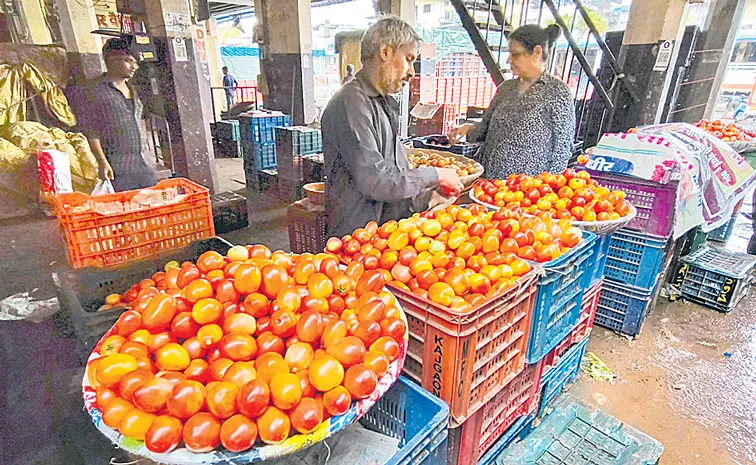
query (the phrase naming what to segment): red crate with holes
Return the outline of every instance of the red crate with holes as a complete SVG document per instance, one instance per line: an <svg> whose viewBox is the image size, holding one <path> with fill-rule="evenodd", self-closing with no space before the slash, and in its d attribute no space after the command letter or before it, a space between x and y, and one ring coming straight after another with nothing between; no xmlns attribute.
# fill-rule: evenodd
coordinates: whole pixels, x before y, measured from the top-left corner
<svg viewBox="0 0 756 465"><path fill-rule="evenodd" d="M389 285L405 311L409 325L410 342L404 368L404 374L419 383L425 389L444 400L450 407L450 413L455 422L461 423L483 408L523 370L537 286L536 276L528 274L521 278L513 288L464 315L460 315L419 296Z"/></svg>
<svg viewBox="0 0 756 465"><path fill-rule="evenodd" d="M447 463L454 465L476 465L485 454L514 424L517 420L535 412L539 404L540 382L543 361L533 365L527 365L506 387L502 389L488 402L479 410L458 426L452 420L449 431L449 446Z"/></svg>

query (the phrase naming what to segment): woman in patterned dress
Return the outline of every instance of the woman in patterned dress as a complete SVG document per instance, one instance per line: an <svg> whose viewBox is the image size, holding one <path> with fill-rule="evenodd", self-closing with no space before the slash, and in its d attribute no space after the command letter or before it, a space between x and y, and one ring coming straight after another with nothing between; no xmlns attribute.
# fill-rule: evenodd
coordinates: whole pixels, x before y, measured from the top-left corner
<svg viewBox="0 0 756 465"><path fill-rule="evenodd" d="M509 63L513 74L518 77L502 83L481 122L474 124L465 124L452 130L450 137L453 144L466 135L468 142L484 142L476 157L485 168L485 177L492 179L506 179L509 175L522 173L535 176L545 171L560 172L565 169L571 156L575 131L575 112L571 90L565 83L552 76L546 69L551 49L560 35L560 27L553 25L543 28L537 25L523 25L509 35Z"/></svg>

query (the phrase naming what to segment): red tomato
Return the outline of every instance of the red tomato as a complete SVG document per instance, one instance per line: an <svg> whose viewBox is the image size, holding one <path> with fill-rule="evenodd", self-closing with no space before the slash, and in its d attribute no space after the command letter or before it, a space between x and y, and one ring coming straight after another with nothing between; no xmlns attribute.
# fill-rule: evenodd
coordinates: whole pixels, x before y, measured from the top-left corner
<svg viewBox="0 0 756 465"><path fill-rule="evenodd" d="M183 440L186 448L193 452L198 453L209 452L216 448L220 441L220 435L221 423L216 417L209 413L201 412L188 419L183 429Z"/></svg>
<svg viewBox="0 0 756 465"><path fill-rule="evenodd" d="M373 292L377 293L381 291L385 285L385 279L383 273L376 270L372 270L364 273L357 281L355 288L357 296L360 297L367 292Z"/></svg>
<svg viewBox="0 0 756 465"><path fill-rule="evenodd" d="M348 390L343 386L338 386L333 389L323 394L323 403L326 410L330 415L335 416L342 415L347 412L351 405L352 398Z"/></svg>
<svg viewBox="0 0 756 465"><path fill-rule="evenodd" d="M237 409L236 404L236 400L239 389L234 383L224 381L212 382L206 386L207 393L206 400L207 407L210 412L218 418L223 419L230 417L236 413Z"/></svg>
<svg viewBox="0 0 756 465"><path fill-rule="evenodd" d="M257 438L257 426L253 421L243 415L237 414L226 420L222 425L220 431L220 440L222 445L227 449L233 452L241 452L251 448Z"/></svg>
<svg viewBox="0 0 756 465"><path fill-rule="evenodd" d="M267 444L279 444L289 437L291 425L288 415L272 405L267 408L263 414L257 419L258 432L260 439Z"/></svg>
<svg viewBox="0 0 756 465"><path fill-rule="evenodd" d="M287 272L283 267L276 265L267 265L261 270L262 278L262 283L260 287L261 291L270 299L274 299L280 291L286 284L289 277Z"/></svg>
<svg viewBox="0 0 756 465"><path fill-rule="evenodd" d="M319 404L313 398L303 398L289 413L291 425L295 430L302 434L309 434L316 430L323 420L323 412Z"/></svg>
<svg viewBox="0 0 756 465"><path fill-rule="evenodd" d="M158 294L150 299L149 303L142 313L142 327L153 333L157 333L169 328L172 321L176 313L176 301L173 297L166 294Z"/></svg>
<svg viewBox="0 0 756 465"><path fill-rule="evenodd" d="M260 379L256 379L247 383L239 389L237 400L237 405L239 412L252 419L256 418L264 412L268 407L270 399L270 391L268 385Z"/></svg>
<svg viewBox="0 0 756 465"><path fill-rule="evenodd" d="M183 426L180 420L168 415L162 415L155 418L146 433L144 439L146 448L152 452L161 453L166 453L171 451L176 448L181 441Z"/></svg>

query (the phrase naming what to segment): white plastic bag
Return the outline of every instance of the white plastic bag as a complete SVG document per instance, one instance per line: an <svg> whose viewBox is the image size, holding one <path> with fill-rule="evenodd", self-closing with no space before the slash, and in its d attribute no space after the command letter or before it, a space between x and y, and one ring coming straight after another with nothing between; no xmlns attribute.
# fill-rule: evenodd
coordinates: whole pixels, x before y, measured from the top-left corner
<svg viewBox="0 0 756 465"><path fill-rule="evenodd" d="M98 179L96 184L91 194L92 196L96 196L110 194L115 193L114 189L110 180L102 180Z"/></svg>

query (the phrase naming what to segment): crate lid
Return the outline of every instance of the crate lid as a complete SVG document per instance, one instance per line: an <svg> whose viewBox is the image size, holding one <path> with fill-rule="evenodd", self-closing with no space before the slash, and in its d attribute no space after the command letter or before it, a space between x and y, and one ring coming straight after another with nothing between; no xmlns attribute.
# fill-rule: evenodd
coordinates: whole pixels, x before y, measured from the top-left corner
<svg viewBox="0 0 756 465"><path fill-rule="evenodd" d="M746 278L756 263L756 256L730 251L720 247L704 244L701 248L690 254L681 258L681 261L711 271L737 279Z"/></svg>

